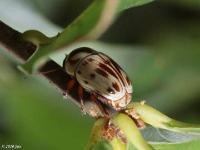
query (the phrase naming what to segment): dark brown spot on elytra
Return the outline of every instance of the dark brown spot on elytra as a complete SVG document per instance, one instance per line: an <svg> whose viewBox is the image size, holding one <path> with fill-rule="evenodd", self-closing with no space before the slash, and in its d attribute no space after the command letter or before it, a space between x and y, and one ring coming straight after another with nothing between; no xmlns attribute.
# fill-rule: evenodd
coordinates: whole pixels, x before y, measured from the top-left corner
<svg viewBox="0 0 200 150"><path fill-rule="evenodd" d="M103 76L104 77L108 77L107 71L106 73L104 70L103 70L99 68L97 68L96 67L95 72Z"/></svg>
<svg viewBox="0 0 200 150"><path fill-rule="evenodd" d="M115 72L112 70L106 65L102 63L99 63L99 67L107 72L116 78L118 78Z"/></svg>
<svg viewBox="0 0 200 150"><path fill-rule="evenodd" d="M82 64L83 66L84 64L84 66L88 64L87 60L86 62L85 60Z"/></svg>
<svg viewBox="0 0 200 150"><path fill-rule="evenodd" d="M115 82L116 83L112 83L113 88L117 91L119 92L120 90L119 85Z"/></svg>
<svg viewBox="0 0 200 150"><path fill-rule="evenodd" d="M95 60L93 58L89 58L88 61L91 62Z"/></svg>
<svg viewBox="0 0 200 150"><path fill-rule="evenodd" d="M90 76L91 79L94 79L95 78L95 74L93 73L91 73Z"/></svg>
<svg viewBox="0 0 200 150"><path fill-rule="evenodd" d="M115 93L114 90L109 87L107 90L110 94L114 94Z"/></svg>

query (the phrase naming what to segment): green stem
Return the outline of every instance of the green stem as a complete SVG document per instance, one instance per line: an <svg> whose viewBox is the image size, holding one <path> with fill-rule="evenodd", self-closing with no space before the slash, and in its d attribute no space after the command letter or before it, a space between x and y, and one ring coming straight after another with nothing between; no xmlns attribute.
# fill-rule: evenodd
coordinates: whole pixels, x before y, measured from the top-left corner
<svg viewBox="0 0 200 150"><path fill-rule="evenodd" d="M51 51L52 48L51 45L42 45L42 47L41 45L35 54L33 54L33 55L28 62L20 66L20 68L23 72L30 73L31 73L38 69L38 67L42 65L46 60L49 57L44 55L49 52L47 51Z"/></svg>
<svg viewBox="0 0 200 150"><path fill-rule="evenodd" d="M39 31L35 30L27 30L29 31L25 31L22 35L22 39L28 41L32 42L33 43L38 46L42 44L47 44L53 41L57 36L53 37L48 37L44 34Z"/></svg>

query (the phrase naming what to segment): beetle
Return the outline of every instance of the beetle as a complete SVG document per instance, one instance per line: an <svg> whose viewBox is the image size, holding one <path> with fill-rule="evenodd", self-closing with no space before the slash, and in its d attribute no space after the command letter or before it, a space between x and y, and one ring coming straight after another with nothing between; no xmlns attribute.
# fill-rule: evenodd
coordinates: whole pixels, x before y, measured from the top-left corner
<svg viewBox="0 0 200 150"><path fill-rule="evenodd" d="M65 58L63 62L63 67L67 74L71 75L71 79L67 83L67 89L66 93L70 93L73 88L77 90L78 97L80 101L82 112L87 111L88 107L85 104L88 99L96 104L101 111L104 115L108 114L104 106L109 107L115 110L115 111L119 111L125 109L130 102L132 98L132 85L130 80L125 72L115 61L105 54L101 52L99 52L87 47L82 47L74 50L67 56ZM89 94L89 96L85 96Z"/></svg>

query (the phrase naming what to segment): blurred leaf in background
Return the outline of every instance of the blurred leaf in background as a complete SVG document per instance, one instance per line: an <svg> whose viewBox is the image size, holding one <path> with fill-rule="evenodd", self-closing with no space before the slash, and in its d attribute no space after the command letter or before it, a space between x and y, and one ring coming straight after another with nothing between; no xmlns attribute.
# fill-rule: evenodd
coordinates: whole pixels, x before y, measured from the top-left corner
<svg viewBox="0 0 200 150"><path fill-rule="evenodd" d="M107 54L116 60L127 72L133 82L134 90L134 96L133 100L138 100L145 99L150 104L158 109L174 118L184 121L196 123L200 123L200 112L199 108L200 104L200 95L199 93L200 85L200 3L196 0L172 1L162 0L150 4L127 10L121 14L121 15L104 35L99 42L91 43L83 43L83 45L92 47ZM62 95L52 88L47 81L35 76L28 77L21 73L16 69L16 65L1 54L0 62L0 143L6 143L21 144L23 148L28 150L43 149L51 150L76 149L82 149L87 142L93 121L89 117L81 115L79 108L69 101L63 100ZM22 32L29 29L36 29L41 31L50 36L54 35L67 25L87 7L93 0L80 1L64 0L53 1L41 0L0 0L0 19L12 27ZM55 57L62 64L63 53ZM180 149L186 146L182 144ZM170 144L168 149L172 150Z"/></svg>
<svg viewBox="0 0 200 150"><path fill-rule="evenodd" d="M157 1L148 5L125 11L102 38L103 41L115 43L121 43L132 44L142 46L147 50L151 57L141 60L140 65L144 64L138 68L141 70L136 70L132 68L134 83L135 81L136 98L143 99L163 112L165 112L170 115L186 121L191 119L195 122L199 122L199 109L200 103L199 99L200 79L200 58L199 60L200 53L199 48L200 50L200 9L198 9L197 1L182 1L178 2L164 1ZM195 5L194 9L186 7L187 3L191 3L191 5ZM181 114L184 112L188 112L183 115Z"/></svg>

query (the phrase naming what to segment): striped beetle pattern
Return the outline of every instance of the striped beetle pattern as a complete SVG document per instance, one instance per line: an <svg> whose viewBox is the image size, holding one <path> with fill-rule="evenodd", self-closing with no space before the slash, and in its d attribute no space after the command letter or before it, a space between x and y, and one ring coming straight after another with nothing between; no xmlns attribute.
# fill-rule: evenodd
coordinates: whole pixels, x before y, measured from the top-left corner
<svg viewBox="0 0 200 150"><path fill-rule="evenodd" d="M103 114L105 115L107 114L106 110L103 106L109 107L117 111L123 110L130 103L132 96L132 85L127 75L124 71L115 61L105 54L86 47L82 47L74 50L64 59L63 63L63 67L67 74L71 75L71 79L67 83L67 93L70 93L73 89L77 89L77 94L80 101L83 112L86 108L85 102L89 100L95 102ZM98 115L94 113L92 116L96 117ZM89 97L88 95L89 92Z"/></svg>

